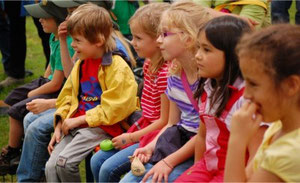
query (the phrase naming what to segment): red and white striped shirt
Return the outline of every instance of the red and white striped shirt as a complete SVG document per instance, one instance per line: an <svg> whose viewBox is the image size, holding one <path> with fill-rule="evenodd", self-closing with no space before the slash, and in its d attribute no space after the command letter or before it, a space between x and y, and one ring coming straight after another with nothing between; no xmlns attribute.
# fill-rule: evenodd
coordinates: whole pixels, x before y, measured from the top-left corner
<svg viewBox="0 0 300 183"><path fill-rule="evenodd" d="M152 121L156 120L160 118L161 98L161 96L165 91L167 87L168 69L169 64L166 62L161 66L155 75L151 75L149 69L150 64L150 60L146 60L144 64L144 86L142 94L141 104L143 112L143 116L147 118L151 121Z"/></svg>

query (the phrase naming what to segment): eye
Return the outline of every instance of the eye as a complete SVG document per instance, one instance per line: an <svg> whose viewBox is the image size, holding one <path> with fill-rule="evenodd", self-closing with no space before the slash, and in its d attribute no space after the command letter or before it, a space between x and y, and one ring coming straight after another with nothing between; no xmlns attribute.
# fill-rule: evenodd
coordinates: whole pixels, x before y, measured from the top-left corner
<svg viewBox="0 0 300 183"><path fill-rule="evenodd" d="M256 87L258 85L254 82L250 81L246 81L247 84L252 87Z"/></svg>
<svg viewBox="0 0 300 183"><path fill-rule="evenodd" d="M205 47L202 49L206 52L210 52L210 49L206 47Z"/></svg>

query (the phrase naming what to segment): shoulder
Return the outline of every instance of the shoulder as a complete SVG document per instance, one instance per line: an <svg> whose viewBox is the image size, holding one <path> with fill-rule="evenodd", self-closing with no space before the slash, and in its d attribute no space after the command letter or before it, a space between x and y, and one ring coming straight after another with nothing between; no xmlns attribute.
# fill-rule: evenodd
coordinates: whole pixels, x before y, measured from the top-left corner
<svg viewBox="0 0 300 183"><path fill-rule="evenodd" d="M300 128L281 137L271 144L265 151L264 159L261 164L261 167L275 174L281 178L286 181L288 180L297 182L300 181L299 171L300 169L300 160L299 156L300 148ZM270 128L270 131L273 131L277 129L277 124L273 124ZM294 175L298 175L297 179Z"/></svg>

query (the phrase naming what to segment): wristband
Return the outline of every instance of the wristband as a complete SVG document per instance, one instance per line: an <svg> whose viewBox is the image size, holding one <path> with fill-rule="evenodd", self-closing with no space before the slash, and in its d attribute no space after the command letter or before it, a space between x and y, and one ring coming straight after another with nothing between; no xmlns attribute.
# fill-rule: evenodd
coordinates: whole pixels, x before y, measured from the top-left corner
<svg viewBox="0 0 300 183"><path fill-rule="evenodd" d="M174 169L174 167L168 164L165 160L166 159L162 159L162 160L169 168Z"/></svg>

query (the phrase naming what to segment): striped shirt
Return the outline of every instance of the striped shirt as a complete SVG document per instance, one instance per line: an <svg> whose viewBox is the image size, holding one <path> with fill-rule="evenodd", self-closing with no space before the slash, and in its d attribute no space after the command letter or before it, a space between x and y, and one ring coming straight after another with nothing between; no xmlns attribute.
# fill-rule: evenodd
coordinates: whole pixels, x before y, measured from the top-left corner
<svg viewBox="0 0 300 183"><path fill-rule="evenodd" d="M161 104L161 96L165 91L167 86L168 68L168 62L165 62L159 69L155 75L151 75L149 69L150 64L150 60L146 60L144 64L144 86L142 94L141 103L142 108L143 112L143 116L147 118L151 121L152 121L156 120L160 118Z"/></svg>
<svg viewBox="0 0 300 183"><path fill-rule="evenodd" d="M180 125L187 130L191 132L197 133L197 128L198 130L200 120L198 111L196 111L190 101L185 91L180 77L178 76L173 75L168 78L168 86L166 92L167 95L170 100L176 103L179 108L181 112L181 118L178 124L179 125ZM194 84L190 85L191 91L195 92L198 86L198 82L197 80Z"/></svg>

